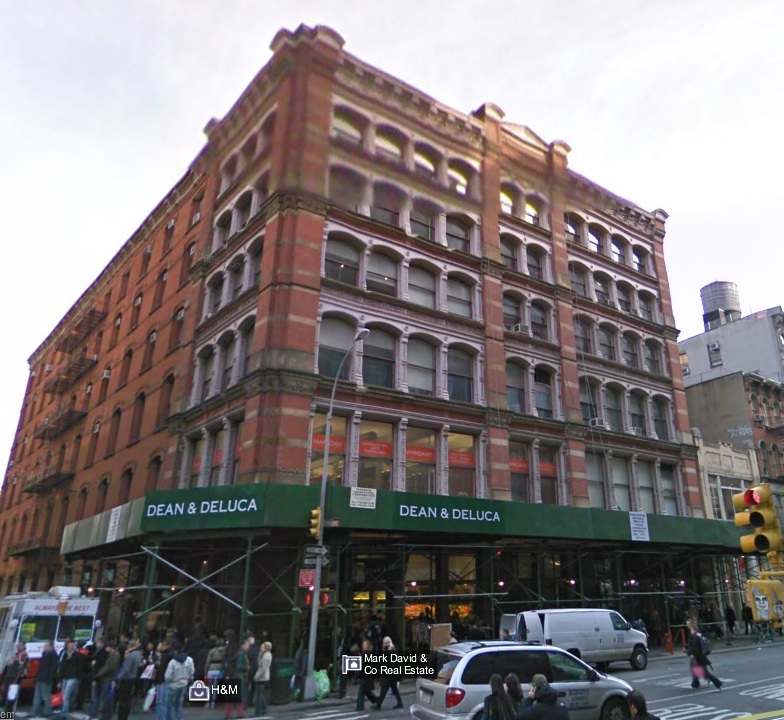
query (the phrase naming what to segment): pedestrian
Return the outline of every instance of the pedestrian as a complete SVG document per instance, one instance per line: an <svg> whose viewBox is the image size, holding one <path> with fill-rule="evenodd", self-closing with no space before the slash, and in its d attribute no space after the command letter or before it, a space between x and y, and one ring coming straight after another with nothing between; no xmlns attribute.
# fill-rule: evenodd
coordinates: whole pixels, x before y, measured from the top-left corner
<svg viewBox="0 0 784 720"><path fill-rule="evenodd" d="M688 655L690 659L690 664L692 676L691 688L697 690L700 686L700 679L706 679L713 683L717 690L720 691L723 683L711 672L712 665L706 654L703 644L703 637L695 623L690 626L690 637L687 649Z"/></svg>
<svg viewBox="0 0 784 720"><path fill-rule="evenodd" d="M661 720L657 716L650 714L647 709L647 703L642 693L636 690L631 690L626 697L629 704L632 717L637 718L637 720Z"/></svg>
<svg viewBox="0 0 784 720"><path fill-rule="evenodd" d="M181 646L173 646L174 655L168 664L163 678L168 686L168 720L183 720L183 707L189 683L193 680L195 669L192 659Z"/></svg>
<svg viewBox="0 0 784 720"><path fill-rule="evenodd" d="M255 687L254 698L256 714L260 716L266 714L268 705L267 692L271 679L271 669L272 657L271 650L272 646L270 642L263 642L259 649L258 661L257 662L258 666L253 678Z"/></svg>
<svg viewBox="0 0 784 720"><path fill-rule="evenodd" d="M483 711L482 720L514 720L517 716L512 700L506 691L502 677L498 674L492 674L489 681L491 693L485 697Z"/></svg>
<svg viewBox="0 0 784 720"><path fill-rule="evenodd" d="M58 670L58 658L52 642L48 640L44 644L42 654L39 663L34 692L33 702L30 713L30 717L49 717L51 713L52 684L55 682ZM43 709L39 713L39 707Z"/></svg>
<svg viewBox="0 0 784 720"><path fill-rule="evenodd" d="M28 663L28 655L26 651L26 645L23 641L16 644L16 653L3 670L3 677L5 692L5 711L8 717L13 716L14 711L18 698L21 682L26 675ZM12 692L11 688L12 684L16 686Z"/></svg>
<svg viewBox="0 0 784 720"><path fill-rule="evenodd" d="M516 714L522 709L524 701L524 694L519 677L514 673L509 673L504 680L507 693L512 701Z"/></svg>
<svg viewBox="0 0 784 720"><path fill-rule="evenodd" d="M351 655L351 639L347 628L347 630L342 634L342 638L337 651L337 655L336 659L339 666L342 666L342 655ZM338 679L338 696L341 700L345 697L346 693L348 677L347 673L340 672Z"/></svg>
<svg viewBox="0 0 784 720"><path fill-rule="evenodd" d="M753 624L754 620L753 613L749 605L744 603L742 610L742 620L744 624L745 628L745 634L748 635L751 627L753 629Z"/></svg>
<svg viewBox="0 0 784 720"><path fill-rule="evenodd" d="M547 678L541 674L535 674L532 679L531 687L522 709L517 715L517 720L527 720L531 719L542 720L569 720L568 710L564 704L558 700L558 693L550 687Z"/></svg>
<svg viewBox="0 0 784 720"><path fill-rule="evenodd" d="M357 697L356 706L356 712L364 711L364 701L367 697L373 706L378 706L378 698L374 695L375 682L372 676L361 675ZM367 653L374 653L374 648L370 639L366 638L362 642L361 650L363 655Z"/></svg>
<svg viewBox="0 0 784 720"><path fill-rule="evenodd" d="M215 643L208 653L205 666L206 672L207 684L210 685L215 681L222 677L226 646L225 642L211 641ZM215 708L215 699L211 692L209 703L210 708Z"/></svg>
<svg viewBox="0 0 784 720"><path fill-rule="evenodd" d="M156 716L156 720L171 720L169 717L169 687L166 681L165 676L168 666L173 658L173 654L170 641L168 639L164 639L158 643L157 650L157 658L153 680L156 690L155 706Z"/></svg>
<svg viewBox="0 0 784 720"><path fill-rule="evenodd" d="M59 656L58 673L58 687L62 696L62 707L54 714L67 718L70 712L72 703L75 699L82 677L83 663L81 655L77 652L75 640L68 638Z"/></svg>
<svg viewBox="0 0 784 720"><path fill-rule="evenodd" d="M225 632L226 644L223 667L223 678L238 681L240 686L240 702L225 702L224 719L229 720L235 711L238 718L244 717L244 703L247 690L247 679L243 685L242 678L247 678L248 663L247 655L237 643L236 636L233 630L229 629Z"/></svg>
<svg viewBox="0 0 784 720"><path fill-rule="evenodd" d="M394 675L386 675L382 677L380 682L381 690L376 706L380 711L383 701L390 690L396 699L397 703L393 709L399 709L403 708L403 702L398 688L398 684L400 680L400 674ZM385 653L396 653L396 649L390 637L383 637L382 644L382 651Z"/></svg>
<svg viewBox="0 0 784 720"><path fill-rule="evenodd" d="M140 643L138 639L132 638L128 643L121 665L113 684L116 690L118 720L128 720L132 708L133 698L143 659Z"/></svg>
<svg viewBox="0 0 784 720"><path fill-rule="evenodd" d="M114 680L118 673L120 668L121 658L116 642L111 638L106 640L105 647L107 655L101 667L96 672L94 681L98 686L97 688L99 703L102 707L102 720L111 720L114 711L115 697L113 690L115 686Z"/></svg>
<svg viewBox="0 0 784 720"><path fill-rule="evenodd" d="M734 633L736 622L736 615L734 610L732 606L728 604L725 608L725 620L729 637L734 637L735 631Z"/></svg>

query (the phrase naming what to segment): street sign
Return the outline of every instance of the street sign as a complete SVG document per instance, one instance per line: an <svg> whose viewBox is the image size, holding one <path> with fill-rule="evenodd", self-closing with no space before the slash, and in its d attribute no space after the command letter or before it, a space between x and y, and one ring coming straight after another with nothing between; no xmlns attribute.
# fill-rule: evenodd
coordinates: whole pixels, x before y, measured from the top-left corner
<svg viewBox="0 0 784 720"><path fill-rule="evenodd" d="M329 552L329 548L325 546L305 546L305 553L308 555L319 555L326 556Z"/></svg>
<svg viewBox="0 0 784 720"><path fill-rule="evenodd" d="M315 570L311 570L301 569L299 572L299 580L298 584L300 588L308 588L312 586L315 582Z"/></svg>
<svg viewBox="0 0 784 720"><path fill-rule="evenodd" d="M316 564L317 556L307 556L303 558L302 566L308 568L315 568ZM330 563L330 558L327 556L323 556L321 564L323 569L324 568L328 567Z"/></svg>

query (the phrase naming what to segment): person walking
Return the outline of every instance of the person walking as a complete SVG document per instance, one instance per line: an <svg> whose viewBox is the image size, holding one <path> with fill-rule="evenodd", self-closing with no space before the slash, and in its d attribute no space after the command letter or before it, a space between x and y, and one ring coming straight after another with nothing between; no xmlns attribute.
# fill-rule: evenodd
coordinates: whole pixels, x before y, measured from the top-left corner
<svg viewBox="0 0 784 720"><path fill-rule="evenodd" d="M372 676L361 675L356 702L356 712L364 711L364 704L365 698L369 699L372 706L378 705L378 698L374 695L375 682ZM374 649L371 639L365 638L362 642L361 650L363 655L367 653L373 653Z"/></svg>
<svg viewBox="0 0 784 720"><path fill-rule="evenodd" d="M379 711L387 694L390 690L398 702L393 709L399 709L403 708L403 702L398 688L398 684L400 680L400 674L396 675L386 675L382 677L380 682L381 690L379 697L376 703L376 707ZM396 649L390 637L383 637L382 644L382 649L384 653L396 653Z"/></svg>
<svg viewBox="0 0 784 720"><path fill-rule="evenodd" d="M18 699L21 682L27 672L28 660L28 656L26 650L26 644L23 642L18 642L16 646L16 653L3 670L3 678L5 690L5 711L9 716L13 715ZM15 685L15 690L10 689Z"/></svg>
<svg viewBox="0 0 784 720"><path fill-rule="evenodd" d="M632 690L627 694L627 699L632 717L638 720L660 720L659 717L649 713L647 707L647 703L642 693L636 690Z"/></svg>
<svg viewBox="0 0 784 720"><path fill-rule="evenodd" d="M504 680L507 693L512 701L516 714L522 709L524 701L524 693L518 676L514 673L509 673Z"/></svg>
<svg viewBox="0 0 784 720"><path fill-rule="evenodd" d="M167 639L160 641L157 647L157 659L153 681L156 688L156 697L155 704L156 720L172 720L169 716L169 687L166 681L165 676L169 664L173 658L173 654L170 641Z"/></svg>
<svg viewBox="0 0 784 720"><path fill-rule="evenodd" d="M246 690L242 682L242 678L247 676L248 665L247 656L243 650L237 645L236 636L233 630L225 631L226 645L223 667L223 678L238 681L240 685L241 697L239 703L225 702L224 720L229 720L235 711L238 718L244 717L244 697Z"/></svg>
<svg viewBox="0 0 784 720"><path fill-rule="evenodd" d="M730 637L734 637L735 633L736 618L736 614L732 606L728 604L725 608L725 621L727 628L728 636L728 640Z"/></svg>
<svg viewBox="0 0 784 720"><path fill-rule="evenodd" d="M30 713L30 717L41 717L48 718L51 714L52 685L56 680L58 669L58 659L52 641L45 641L42 655L39 661L38 672L35 685L33 702ZM39 707L43 709L39 713Z"/></svg>
<svg viewBox="0 0 784 720"><path fill-rule="evenodd" d="M255 688L254 695L254 701L256 714L260 716L266 714L268 705L266 694L271 680L272 646L270 642L263 642L259 649L259 653L257 662L258 666L253 678Z"/></svg>
<svg viewBox="0 0 784 720"><path fill-rule="evenodd" d="M717 691L721 691L722 683L711 671L712 665L706 654L703 644L703 637L695 622L690 627L690 637L687 648L687 652L690 659L690 664L692 675L692 680L691 687L695 690L700 688L700 679L706 679L712 683L716 687Z"/></svg>
<svg viewBox="0 0 784 720"><path fill-rule="evenodd" d="M113 684L116 689L117 701L117 712L118 720L127 720L131 712L134 692L136 688L136 683L140 673L143 657L138 639L130 639L120 669Z"/></svg>
<svg viewBox="0 0 784 720"><path fill-rule="evenodd" d="M558 700L558 693L550 687L547 678L541 674L535 674L532 679L531 687L522 709L517 715L517 720L569 720L568 710L564 704Z"/></svg>
<svg viewBox="0 0 784 720"><path fill-rule="evenodd" d="M168 720L183 720L183 707L189 683L193 680L195 669L193 660L180 645L173 649L175 654L168 664L164 674L164 679L168 687Z"/></svg>
<svg viewBox="0 0 784 720"><path fill-rule="evenodd" d="M515 720L516 716L514 705L506 691L502 677L498 674L492 674L489 681L491 693L485 697L484 702L482 720Z"/></svg>
<svg viewBox="0 0 784 720"><path fill-rule="evenodd" d="M76 644L73 639L69 638L59 656L58 676L58 683L62 698L62 707L54 714L67 718L82 678L83 661L76 649Z"/></svg>
<svg viewBox="0 0 784 720"><path fill-rule="evenodd" d="M97 718L98 705L102 706L102 720L111 720L114 711L115 697L113 692L114 680L120 669L121 657L115 641L111 638L106 640L104 645L107 655L100 668L95 672L94 681L98 695L98 704L94 705Z"/></svg>
<svg viewBox="0 0 784 720"><path fill-rule="evenodd" d="M751 627L753 630L753 626L754 620L753 613L749 605L744 603L742 610L742 620L745 626L745 634L748 635Z"/></svg>
<svg viewBox="0 0 784 720"><path fill-rule="evenodd" d="M211 685L216 680L221 679L223 672L223 665L225 656L226 646L225 642L217 642L209 651L207 657L205 667L206 671L207 685ZM214 708L216 703L211 693L209 703L209 707Z"/></svg>

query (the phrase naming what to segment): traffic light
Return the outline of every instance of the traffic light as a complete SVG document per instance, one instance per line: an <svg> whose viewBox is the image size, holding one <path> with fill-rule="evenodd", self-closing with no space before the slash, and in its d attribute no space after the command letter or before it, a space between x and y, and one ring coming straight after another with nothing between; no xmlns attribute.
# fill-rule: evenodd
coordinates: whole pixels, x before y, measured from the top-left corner
<svg viewBox="0 0 784 720"><path fill-rule="evenodd" d="M318 539L320 534L322 515L322 509L320 506L309 511L309 533L314 539Z"/></svg>
<svg viewBox="0 0 784 720"><path fill-rule="evenodd" d="M733 504L735 511L735 523L737 527L751 526L754 530L754 534L742 536L740 540L741 549L745 555L756 552L767 553L776 553L782 549L782 535L778 517L773 501L770 485L765 483L733 495Z"/></svg>

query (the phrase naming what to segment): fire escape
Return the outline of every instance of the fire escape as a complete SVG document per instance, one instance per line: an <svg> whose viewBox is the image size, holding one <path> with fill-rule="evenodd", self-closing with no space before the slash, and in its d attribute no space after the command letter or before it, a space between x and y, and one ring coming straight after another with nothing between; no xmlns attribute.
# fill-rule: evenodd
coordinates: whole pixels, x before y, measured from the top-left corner
<svg viewBox="0 0 784 720"><path fill-rule="evenodd" d="M103 320L107 312L90 308L56 346L55 350L67 356L74 356L59 371L44 384L44 392L60 398L53 412L35 427L32 437L48 442L49 448L43 468L28 476L23 486L23 491L30 494L40 495L65 484L75 476L76 458L66 459L65 444L55 455L52 451L52 443L87 415L89 397L83 396L80 400L77 393L73 392L68 400L65 395L75 383L98 363L98 355L88 353L84 342ZM47 514L45 522L28 537L22 537L10 547L9 555L14 556L32 555L37 553L48 554L59 552L59 538L51 537L51 517ZM81 346L81 352L74 354L74 350Z"/></svg>

